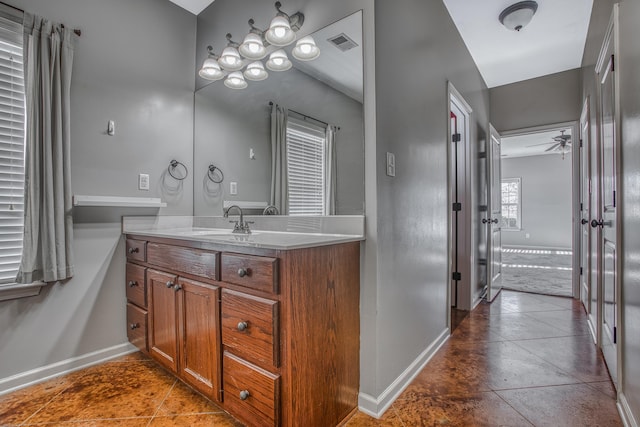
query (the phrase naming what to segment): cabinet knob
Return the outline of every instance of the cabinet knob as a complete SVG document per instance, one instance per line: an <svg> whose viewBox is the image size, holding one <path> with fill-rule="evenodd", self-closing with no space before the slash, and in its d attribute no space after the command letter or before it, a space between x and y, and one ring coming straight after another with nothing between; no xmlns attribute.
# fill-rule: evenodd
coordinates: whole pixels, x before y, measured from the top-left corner
<svg viewBox="0 0 640 427"><path fill-rule="evenodd" d="M241 267L238 271L238 275L241 277L243 277L247 276L248 273L246 269L242 268Z"/></svg>
<svg viewBox="0 0 640 427"><path fill-rule="evenodd" d="M130 329L133 330L134 330L140 327L141 326L137 323L134 323L130 324Z"/></svg>
<svg viewBox="0 0 640 427"><path fill-rule="evenodd" d="M137 252L139 252L139 248L135 247L130 247L128 250L129 254L139 253Z"/></svg>
<svg viewBox="0 0 640 427"><path fill-rule="evenodd" d="M174 289L177 292L181 290L182 289L182 285L181 287L179 284L175 286Z"/></svg>
<svg viewBox="0 0 640 427"><path fill-rule="evenodd" d="M249 391L247 390L242 390L239 395L240 399L244 401L245 400L247 400L250 395Z"/></svg>
<svg viewBox="0 0 640 427"><path fill-rule="evenodd" d="M237 328L240 331L245 331L248 327L248 323L244 321L242 321L238 323Z"/></svg>
<svg viewBox="0 0 640 427"><path fill-rule="evenodd" d="M169 288L171 288L175 286L175 284L171 281L167 281L166 283L166 287Z"/></svg>
<svg viewBox="0 0 640 427"><path fill-rule="evenodd" d="M128 284L128 286L134 288L132 287L138 286L138 283L135 281L129 281Z"/></svg>

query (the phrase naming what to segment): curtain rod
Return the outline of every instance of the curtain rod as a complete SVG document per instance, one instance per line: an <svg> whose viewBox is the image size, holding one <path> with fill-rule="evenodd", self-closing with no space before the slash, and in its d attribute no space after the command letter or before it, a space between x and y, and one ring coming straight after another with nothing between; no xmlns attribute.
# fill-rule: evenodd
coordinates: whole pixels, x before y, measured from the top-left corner
<svg viewBox="0 0 640 427"><path fill-rule="evenodd" d="M0 4L4 5L18 11L22 13L26 13L25 12L24 10L10 4L0 1ZM81 30L79 29L73 29L73 31L77 36L81 36ZM61 28L65 28L64 24L61 24Z"/></svg>
<svg viewBox="0 0 640 427"><path fill-rule="evenodd" d="M315 118L302 113L298 112L294 110L288 109L288 111L303 117L305 119L310 119L314 121L318 122L327 126L331 125L330 124L321 120ZM273 106L275 104L271 101L269 101L269 106ZM337 130L338 130L342 129L338 126L334 126Z"/></svg>

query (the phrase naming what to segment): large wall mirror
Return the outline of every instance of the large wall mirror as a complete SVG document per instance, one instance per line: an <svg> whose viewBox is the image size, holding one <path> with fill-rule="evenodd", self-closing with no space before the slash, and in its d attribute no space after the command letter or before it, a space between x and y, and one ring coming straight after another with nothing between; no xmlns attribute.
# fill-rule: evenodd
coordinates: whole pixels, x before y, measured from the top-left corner
<svg viewBox="0 0 640 427"><path fill-rule="evenodd" d="M335 172L335 215L364 214L364 152L362 11L355 11L337 20L330 15L331 22L319 23L317 13L310 20L308 15L297 37L312 35L321 52L317 59L307 62L297 61L290 53L296 43L284 48L294 66L290 70L279 72L270 71L267 80L253 82L248 80L248 87L241 90L227 88L222 80L210 82L199 78L195 99L194 150L194 215L222 215L224 203L253 202L257 206L271 203L272 163L272 103L288 110L292 122L310 123L321 127L328 124L339 129L335 133L335 160L333 164ZM275 8L261 6L258 11L242 5L256 5L256 2L233 0L217 0L199 17L198 44L211 44L218 54L226 44L225 33L230 31L240 43L249 29L246 21L250 18L255 19L256 25L264 29L276 13ZM282 8L287 13L297 13L295 1L289 4L284 0ZM346 50L340 49L341 36L352 41L354 46ZM231 194L231 182L236 183L237 194ZM219 169L210 173L210 164ZM313 12L302 9L305 16ZM338 37L338 43L330 41ZM235 22L244 22L239 27Z"/></svg>

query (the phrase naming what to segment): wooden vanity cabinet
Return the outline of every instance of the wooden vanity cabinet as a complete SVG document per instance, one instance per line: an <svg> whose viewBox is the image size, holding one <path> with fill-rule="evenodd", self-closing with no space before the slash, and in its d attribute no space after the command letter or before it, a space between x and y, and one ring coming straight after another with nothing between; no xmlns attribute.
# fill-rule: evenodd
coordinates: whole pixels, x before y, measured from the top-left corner
<svg viewBox="0 0 640 427"><path fill-rule="evenodd" d="M359 242L288 250L265 249L139 236L128 236L134 239L146 239L146 261L134 261L137 266L146 269L148 320L147 338L150 356L249 426L308 426L329 427L338 425L357 408L359 381Z"/></svg>

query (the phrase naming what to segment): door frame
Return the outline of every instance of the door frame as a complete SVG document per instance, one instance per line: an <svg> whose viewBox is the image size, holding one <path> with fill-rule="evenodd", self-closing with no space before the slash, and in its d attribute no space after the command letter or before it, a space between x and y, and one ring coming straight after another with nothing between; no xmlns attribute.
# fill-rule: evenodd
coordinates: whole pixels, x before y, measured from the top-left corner
<svg viewBox="0 0 640 427"><path fill-rule="evenodd" d="M475 196L472 185L475 168L473 163L471 146L473 126L471 126L473 109L451 82L447 82L446 115L447 137L447 204L446 208L447 216L447 275L446 279L447 287L447 325L451 330L451 291L453 267L453 260L455 247L452 241L454 234L452 216L452 206L454 198L454 182L452 163L454 154L451 127L451 104L455 103L457 107L465 115L465 127L463 140L458 143L458 147L463 151L464 164L459 167L458 182L462 190L459 195L459 199L462 203L462 211L460 217L459 233L464 236L463 246L458 248L465 254L464 259L468 259L458 268L463 275L463 280L458 283L458 302L462 301L461 309L472 310L479 301L473 301L471 296L473 284L476 280L476 259L474 251L476 241L472 226L475 214L473 207Z"/></svg>
<svg viewBox="0 0 640 427"><path fill-rule="evenodd" d="M571 184L572 200L572 299L580 299L580 277L579 273L580 263L579 240L581 231L580 216L580 190L579 151L573 148L576 138L579 134L579 120L576 120L523 128L500 132L502 137L507 137L530 134L559 129L571 128L572 136L571 162L572 168L572 180Z"/></svg>

